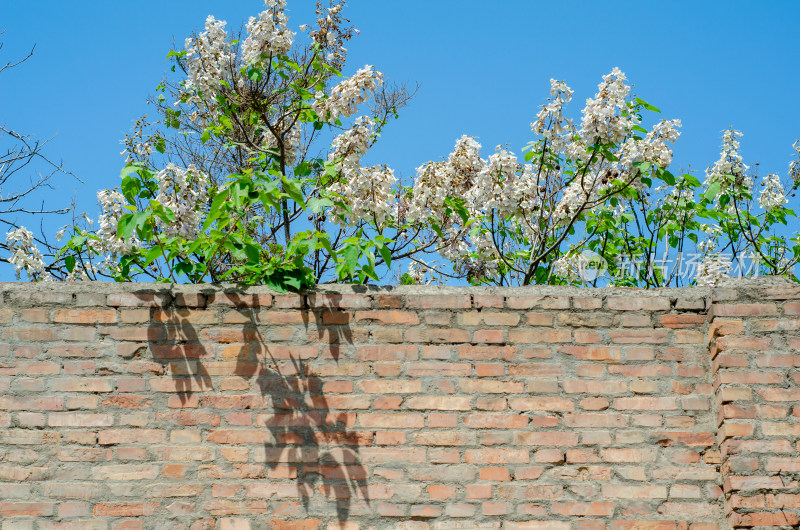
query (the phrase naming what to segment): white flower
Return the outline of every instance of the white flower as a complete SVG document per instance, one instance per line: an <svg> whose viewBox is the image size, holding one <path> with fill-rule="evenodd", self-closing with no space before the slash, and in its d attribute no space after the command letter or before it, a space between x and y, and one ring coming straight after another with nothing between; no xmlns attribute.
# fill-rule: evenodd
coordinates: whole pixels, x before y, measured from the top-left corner
<svg viewBox="0 0 800 530"><path fill-rule="evenodd" d="M396 180L393 170L385 166L372 166L342 173L339 181L334 182L329 189L332 193L340 195L352 211L348 212L335 205L330 212L334 215L334 221L341 223L339 215L345 219L344 224L355 225L359 221L365 220L373 222L379 226L383 226L393 211L393 193Z"/></svg>
<svg viewBox="0 0 800 530"><path fill-rule="evenodd" d="M475 184L479 174L485 169L486 163L480 156L481 145L472 137L464 135L456 143L454 150L449 156L447 162L429 163L417 168L417 177L414 182L412 196L408 216L411 221L424 221L431 217L444 220L446 218L444 201L448 197L466 197ZM471 194L474 199L477 194Z"/></svg>
<svg viewBox="0 0 800 530"><path fill-rule="evenodd" d="M752 180L745 173L749 167L743 163L739 150L740 145L739 140L743 133L729 128L723 134L723 144L719 158L711 167L706 170L706 180L703 186L707 187L713 183L719 183L723 193L735 192L752 188Z"/></svg>
<svg viewBox="0 0 800 530"><path fill-rule="evenodd" d="M697 285L707 285L711 286L715 285L720 279L728 277L732 269L732 263L728 257L716 254L712 254L704 257L698 265L697 272L695 279Z"/></svg>
<svg viewBox="0 0 800 530"><path fill-rule="evenodd" d="M643 139L637 140L632 137L627 138L620 148L619 156L620 161L616 166L630 174L639 173L633 164L639 162L647 162L661 168L668 168L672 161L673 153L668 143L674 144L680 135L678 128L682 126L680 120L675 119L671 120L663 120L654 126L652 131L648 132Z"/></svg>
<svg viewBox="0 0 800 530"><path fill-rule="evenodd" d="M41 253L33 240L33 234L27 229L21 226L8 232L6 238L8 248L12 255L8 260L15 268L16 279L20 279L23 270L30 280L52 280L50 276L45 274L46 267Z"/></svg>
<svg viewBox="0 0 800 530"><path fill-rule="evenodd" d="M572 100L573 90L563 82L551 79L551 88L550 93L553 98L548 98L549 103L542 106L542 110L538 114L536 120L530 125L533 132L542 136L548 143L551 152L560 152L565 146L574 128L572 121L563 116L563 107Z"/></svg>
<svg viewBox="0 0 800 530"><path fill-rule="evenodd" d="M267 9L260 13L258 17L250 17L246 27L248 34L241 47L241 61L246 66L260 62L263 56L268 57L275 54L285 55L290 51L295 34L286 27L288 19L284 12L286 0L266 0L265 5Z"/></svg>
<svg viewBox="0 0 800 530"><path fill-rule="evenodd" d="M389 218L394 207L394 188L397 181L392 170L385 166L360 167L361 160L375 140L375 124L372 118L363 116L357 119L351 128L334 138L328 160L336 163L339 175L337 180L330 185L330 191L340 196L350 208L351 212L346 211L338 206L334 206L331 211L332 221L352 225L363 220L375 221L381 226Z"/></svg>
<svg viewBox="0 0 800 530"><path fill-rule="evenodd" d="M609 144L619 144L629 133L633 125L637 124L638 120L634 114L623 116L621 111L627 110L626 100L630 91L630 87L624 83L626 76L618 68L614 68L611 73L603 76L603 81L598 86L598 92L593 99L587 99L581 122L580 136L588 146L596 143Z"/></svg>
<svg viewBox="0 0 800 530"><path fill-rule="evenodd" d="M568 254L564 254L555 261L553 265L553 272L555 275L570 281L578 280L578 273L579 269L578 256L572 256Z"/></svg>
<svg viewBox="0 0 800 530"><path fill-rule="evenodd" d="M127 254L139 245L138 239L133 235L127 239L118 238L118 223L121 216L130 212L127 201L120 191L116 190L100 190L97 194L98 202L102 208L98 220L99 227L97 234L100 241L98 246L95 250L101 253L109 253L114 256Z"/></svg>
<svg viewBox="0 0 800 530"><path fill-rule="evenodd" d="M184 87L188 91L198 91L205 94L207 100L212 100L214 94L225 77L226 70L234 59L225 29L226 22L217 20L209 14L205 24L206 31L201 33L195 38L186 38L185 45L187 52L185 58L188 78Z"/></svg>
<svg viewBox="0 0 800 530"><path fill-rule="evenodd" d="M155 200L171 210L176 217L172 223L164 223L159 220L159 226L169 237L178 236L188 239L192 239L197 236L201 227L202 210L208 199L208 178L193 165L184 170L170 163L157 174L158 192Z"/></svg>
<svg viewBox="0 0 800 530"><path fill-rule="evenodd" d="M421 263L416 261L412 261L409 265L408 272L409 276L411 277L415 284L421 285L425 283L426 275L428 271L428 267Z"/></svg>
<svg viewBox="0 0 800 530"><path fill-rule="evenodd" d="M764 187L758 198L759 205L766 210L772 210L789 202L779 176L776 174L768 174L764 179L763 183Z"/></svg>
<svg viewBox="0 0 800 530"><path fill-rule="evenodd" d="M366 65L352 77L342 81L331 89L330 96L326 97L323 92L317 92L315 102L311 105L323 121L333 122L340 116L349 117L357 111L358 106L369 98L371 93L383 83L383 74L373 70L372 65Z"/></svg>
<svg viewBox="0 0 800 530"><path fill-rule="evenodd" d="M791 161L789 165L789 176L794 183L800 181L800 140L794 141L793 147L796 153L795 152L796 159Z"/></svg>

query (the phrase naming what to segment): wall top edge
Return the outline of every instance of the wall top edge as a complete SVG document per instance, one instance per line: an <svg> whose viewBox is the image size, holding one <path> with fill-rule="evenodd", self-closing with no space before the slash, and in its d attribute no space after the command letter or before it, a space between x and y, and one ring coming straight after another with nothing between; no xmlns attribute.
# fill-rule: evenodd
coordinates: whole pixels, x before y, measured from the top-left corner
<svg viewBox="0 0 800 530"><path fill-rule="evenodd" d="M322 294L401 295L474 295L594 297L619 296L656 297L660 296L723 299L727 298L726 293L732 290L736 291L755 292L765 289L800 293L800 286L783 277L762 276L757 278L728 279L721 282L715 287L702 286L650 289L615 287L594 288L559 286L487 287L425 285L421 286L388 286L327 284L319 285L315 288L301 293L305 295ZM148 283L82 282L0 282L0 292L44 292L109 294L116 293L227 293L278 294L266 287L244 287L233 284L182 284Z"/></svg>

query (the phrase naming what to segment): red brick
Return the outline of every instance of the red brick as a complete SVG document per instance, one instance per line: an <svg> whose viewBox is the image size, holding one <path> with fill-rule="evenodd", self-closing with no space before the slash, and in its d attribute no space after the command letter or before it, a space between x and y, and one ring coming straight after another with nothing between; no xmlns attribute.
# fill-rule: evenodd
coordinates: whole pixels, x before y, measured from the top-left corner
<svg viewBox="0 0 800 530"><path fill-rule="evenodd" d="M538 328L534 329L514 328L508 331L508 338L509 342L514 343L536 344L539 343L562 343L571 341L571 331L566 329L558 329Z"/></svg>
<svg viewBox="0 0 800 530"><path fill-rule="evenodd" d="M612 310L635 311L665 311L670 309L670 302L668 298L662 297L634 297L626 296L624 297L608 297L607 304L608 308Z"/></svg>
<svg viewBox="0 0 800 530"><path fill-rule="evenodd" d="M528 463L530 458L528 449L477 449L475 450L469 449L464 451L464 461L469 464L489 465L504 464L511 464Z"/></svg>
<svg viewBox="0 0 800 530"><path fill-rule="evenodd" d="M152 307L163 307L169 304L169 296L165 294L145 293L114 293L107 296L106 305L113 307L133 307L137 306Z"/></svg>
<svg viewBox="0 0 800 530"><path fill-rule="evenodd" d="M528 424L528 417L521 415L493 414L469 414L464 419L464 423L467 427L481 429L518 429L525 428Z"/></svg>
<svg viewBox="0 0 800 530"><path fill-rule="evenodd" d="M54 512L54 503L42 502L0 502L0 516L4 517L27 516L51 516ZM9 521L9 526L13 525Z"/></svg>
<svg viewBox="0 0 800 530"><path fill-rule="evenodd" d="M564 296L510 296L506 298L506 306L511 309L532 309L536 308L547 309L569 309L569 298Z"/></svg>
<svg viewBox="0 0 800 530"><path fill-rule="evenodd" d="M406 297L406 307L414 309L471 309L472 303L469 295L410 295Z"/></svg>
<svg viewBox="0 0 800 530"><path fill-rule="evenodd" d="M678 408L675 397L622 397L613 399L613 407L618 410L674 410Z"/></svg>
<svg viewBox="0 0 800 530"><path fill-rule="evenodd" d="M362 361L405 361L418 359L418 347L407 345L361 345L356 347L355 352L355 359Z"/></svg>
<svg viewBox="0 0 800 530"><path fill-rule="evenodd" d="M373 428L421 428L424 424L424 416L416 414L360 413L358 419L359 423L362 427Z"/></svg>
<svg viewBox="0 0 800 530"><path fill-rule="evenodd" d="M163 443L166 439L166 431L161 429L110 429L98 431L98 443L101 445L112 445L129 443L144 444Z"/></svg>
<svg viewBox="0 0 800 530"><path fill-rule="evenodd" d="M111 392L113 389L113 379L109 378L59 378L50 380L49 386L51 390L58 392L92 392L96 393Z"/></svg>
<svg viewBox="0 0 800 530"><path fill-rule="evenodd" d="M709 315L715 317L736 317L759 316L774 316L778 313L776 304L772 303L731 304L724 304L716 303L711 306Z"/></svg>
<svg viewBox="0 0 800 530"><path fill-rule="evenodd" d="M603 497L610 498L637 499L666 499L667 495L667 491L666 486L658 484L638 484L634 485L626 484L601 484L601 493Z"/></svg>
<svg viewBox="0 0 800 530"><path fill-rule="evenodd" d="M532 446L544 446L561 447L574 446L578 444L578 435L573 432L555 432L545 431L537 432L521 432L515 433L514 441L515 445Z"/></svg>
<svg viewBox="0 0 800 530"><path fill-rule="evenodd" d="M666 343L668 338L668 330L662 329L650 329L644 330L629 329L625 330L611 330L607 333L613 342L619 344L659 344Z"/></svg>
<svg viewBox="0 0 800 530"><path fill-rule="evenodd" d="M583 517L590 516L609 516L613 515L614 509L613 503L609 502L566 502L564 503L553 503L551 509L554 514L566 516L579 516Z"/></svg>
<svg viewBox="0 0 800 530"><path fill-rule="evenodd" d="M416 378L411 380L371 380L359 381L357 384L358 388L363 392L371 394L375 394L379 393L384 394L416 393L421 391L421 381Z"/></svg>
<svg viewBox="0 0 800 530"><path fill-rule="evenodd" d="M112 503L99 503L94 506L93 512L95 516L126 517L135 517L152 515L157 507L159 503L151 502L114 502Z"/></svg>
<svg viewBox="0 0 800 530"><path fill-rule="evenodd" d="M406 399L405 404L408 409L417 410L458 410L465 411L470 410L470 404L471 398L464 396L414 396Z"/></svg>
<svg viewBox="0 0 800 530"><path fill-rule="evenodd" d="M493 393L512 394L518 394L524 392L524 383L513 381L482 380L468 379L460 379L459 386L464 393L471 394Z"/></svg>
<svg viewBox="0 0 800 530"><path fill-rule="evenodd" d="M577 357L582 360L605 361L618 361L622 358L619 347L601 346L562 346L557 351Z"/></svg>
<svg viewBox="0 0 800 530"><path fill-rule="evenodd" d="M570 411L574 410L574 403L569 399L558 397L526 397L524 398L511 398L509 401L509 406L512 410L531 411Z"/></svg>

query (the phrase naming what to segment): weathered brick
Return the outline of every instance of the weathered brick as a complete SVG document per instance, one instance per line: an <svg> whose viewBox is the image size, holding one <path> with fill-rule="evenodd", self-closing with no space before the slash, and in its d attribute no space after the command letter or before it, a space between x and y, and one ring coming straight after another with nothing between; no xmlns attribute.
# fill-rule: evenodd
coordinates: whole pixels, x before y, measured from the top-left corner
<svg viewBox="0 0 800 530"><path fill-rule="evenodd" d="M670 309L670 302L668 298L662 297L629 297L609 297L607 300L607 307L612 310L633 311L666 311Z"/></svg>

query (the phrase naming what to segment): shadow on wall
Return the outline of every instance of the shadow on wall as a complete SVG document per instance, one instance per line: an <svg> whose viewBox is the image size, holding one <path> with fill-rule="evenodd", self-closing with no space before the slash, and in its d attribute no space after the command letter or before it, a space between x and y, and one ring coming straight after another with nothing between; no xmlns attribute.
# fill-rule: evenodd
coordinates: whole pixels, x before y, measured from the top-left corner
<svg viewBox="0 0 800 530"><path fill-rule="evenodd" d="M339 522L348 521L354 496L370 504L367 485L367 469L360 463L359 446L371 444L373 433L348 430L355 422L355 413L347 411L337 412L329 403L334 397L325 396L325 384L305 361L325 354L338 363L342 345L353 344L348 314L338 311L340 295L326 295L326 307L296 309L282 313L269 313L286 319L285 325L303 324L309 344L299 346L274 343L294 339L289 328L259 322L259 296L227 293L228 299L234 306L228 310L226 321L236 323L220 329L201 309L179 308L150 310L149 344L154 360L161 363L172 378L176 393L183 406L189 404L197 390L213 388L212 380L213 366L225 366L235 359L232 374L246 380L247 395L208 393L200 395L198 402L201 409L211 400L230 395L240 409L252 409L255 413L255 426L269 430L269 436L264 436L264 460L275 476L294 479L299 499L307 512L321 508L310 506L316 490L335 503ZM198 333L195 325L209 325ZM275 479L266 486L275 485L281 487ZM223 373L231 375L230 366ZM267 491L266 498L274 493Z"/></svg>

